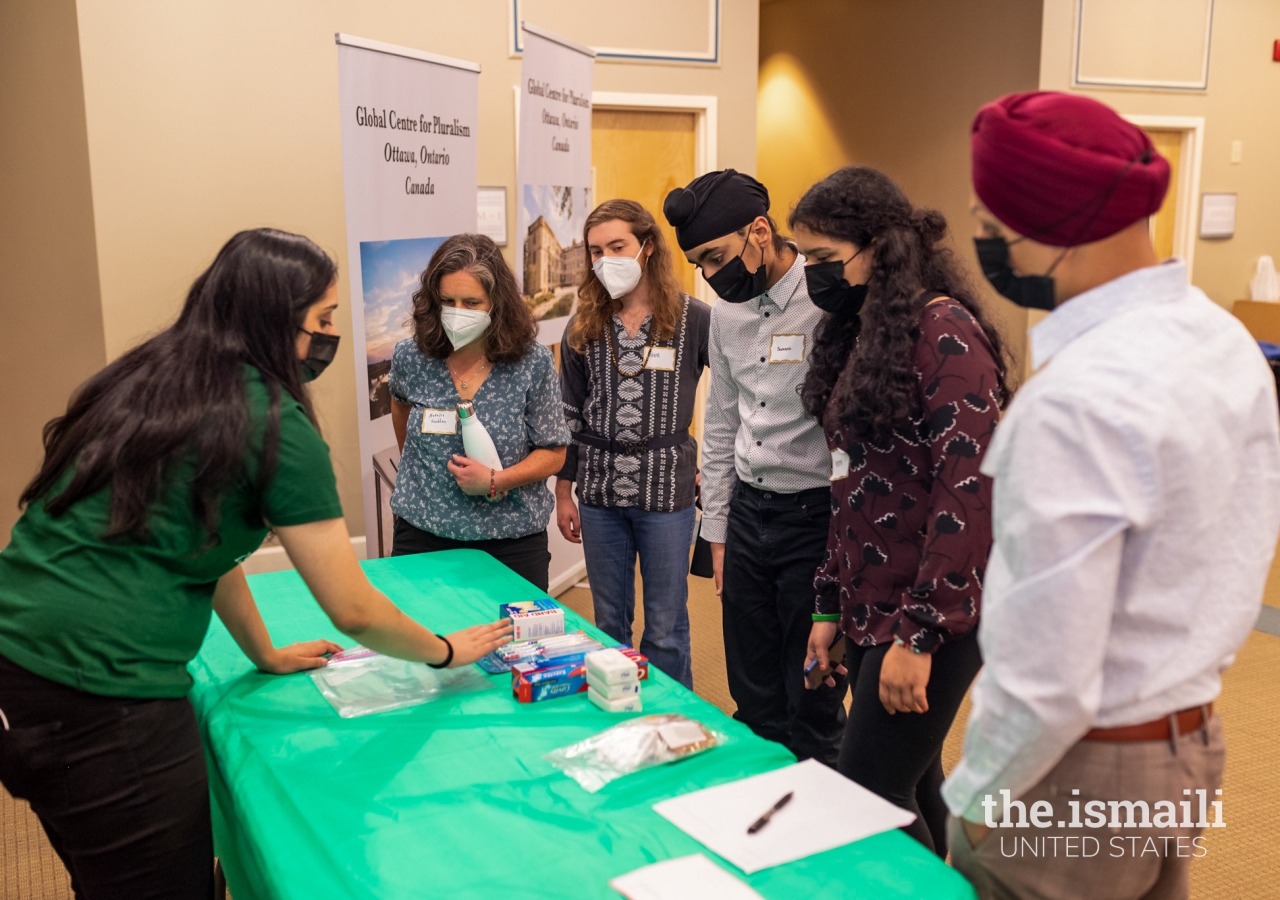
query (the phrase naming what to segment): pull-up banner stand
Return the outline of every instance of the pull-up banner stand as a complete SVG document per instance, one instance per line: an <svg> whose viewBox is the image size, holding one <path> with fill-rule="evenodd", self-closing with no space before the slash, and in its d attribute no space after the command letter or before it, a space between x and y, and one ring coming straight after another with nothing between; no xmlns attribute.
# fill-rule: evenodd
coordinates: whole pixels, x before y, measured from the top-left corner
<svg viewBox="0 0 1280 900"><path fill-rule="evenodd" d="M582 235L586 217L596 204L591 188L591 106L595 51L522 21L524 51L518 92L519 112L517 183L517 276L524 296L539 324L539 342L550 345L560 342L568 319L576 304L578 288L589 266ZM581 546L565 540L553 523L548 529L550 593L555 596L578 581L586 570Z"/></svg>
<svg viewBox="0 0 1280 900"><path fill-rule="evenodd" d="M595 52L522 21L524 51L519 91L520 105L518 148L518 274L524 296L539 321L539 341L548 345L559 342L577 299L577 288L586 272L587 256L583 243L583 224L597 201L591 194L591 105Z"/></svg>
<svg viewBox="0 0 1280 900"><path fill-rule="evenodd" d="M356 352L356 384L367 554L370 558L390 555L392 539L390 497L400 456L391 422L388 380L392 352L397 341L411 336L412 295L434 251L449 235L476 230L478 83L478 64L338 33L339 87L349 273L353 324L351 340Z"/></svg>

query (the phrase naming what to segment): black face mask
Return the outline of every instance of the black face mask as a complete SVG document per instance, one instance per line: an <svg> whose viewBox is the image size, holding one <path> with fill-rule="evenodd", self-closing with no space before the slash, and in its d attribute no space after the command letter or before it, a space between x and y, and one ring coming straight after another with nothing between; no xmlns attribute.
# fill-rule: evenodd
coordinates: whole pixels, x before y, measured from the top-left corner
<svg viewBox="0 0 1280 900"><path fill-rule="evenodd" d="M1050 276L1057 263L1050 267L1049 272L1040 276L1016 275L1009 262L1009 242L1003 237L975 238L975 245L979 262L984 275L996 291L1021 307L1050 311L1055 308L1054 293L1054 280Z"/></svg>
<svg viewBox="0 0 1280 900"><path fill-rule="evenodd" d="M334 359L340 340L340 336L327 334L318 331L310 332L300 328L299 331L310 336L310 342L307 355L301 362L303 382L311 382L320 375Z"/></svg>
<svg viewBox="0 0 1280 900"><path fill-rule="evenodd" d="M767 284L767 274L763 259L755 272L748 272L741 258L750 240L748 239L739 255L706 279L708 283L720 298L730 303L741 303L765 293Z"/></svg>
<svg viewBox="0 0 1280 900"><path fill-rule="evenodd" d="M868 284L850 285L844 277L844 271L847 261L834 260L807 266L804 270L809 297L820 309L842 318L852 318L858 316L868 294Z"/></svg>

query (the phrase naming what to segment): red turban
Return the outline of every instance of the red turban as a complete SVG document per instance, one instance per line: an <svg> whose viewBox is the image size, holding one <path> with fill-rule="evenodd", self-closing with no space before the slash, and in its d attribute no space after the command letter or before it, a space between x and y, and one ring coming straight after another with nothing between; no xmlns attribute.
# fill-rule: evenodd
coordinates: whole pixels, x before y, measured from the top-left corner
<svg viewBox="0 0 1280 900"><path fill-rule="evenodd" d="M1158 211L1168 188L1170 164L1155 150L1147 134L1103 104L1086 97L1056 92L1036 92L1008 95L981 108L972 124L972 181L979 200L1002 224L1040 243L1064 247L1099 241Z"/></svg>

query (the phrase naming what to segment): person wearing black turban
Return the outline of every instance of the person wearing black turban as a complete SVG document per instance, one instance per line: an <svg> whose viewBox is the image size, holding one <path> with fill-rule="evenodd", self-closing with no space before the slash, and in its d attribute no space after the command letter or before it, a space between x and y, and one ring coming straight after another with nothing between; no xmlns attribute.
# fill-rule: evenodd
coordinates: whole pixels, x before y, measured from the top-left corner
<svg viewBox="0 0 1280 900"><path fill-rule="evenodd" d="M832 685L806 692L803 670L812 623L814 574L825 554L830 513L830 455L820 426L805 410L797 391L808 370L813 332L823 314L809 298L804 277L804 257L778 235L765 186L750 176L730 169L706 174L667 195L663 210L687 259L698 267L722 301L713 305L709 353L712 378L703 439L701 481L703 513L700 538L710 542L717 593L722 597L727 676L739 719L760 736L785 744L801 759L814 758L834 767L844 723L845 679L836 673Z"/></svg>

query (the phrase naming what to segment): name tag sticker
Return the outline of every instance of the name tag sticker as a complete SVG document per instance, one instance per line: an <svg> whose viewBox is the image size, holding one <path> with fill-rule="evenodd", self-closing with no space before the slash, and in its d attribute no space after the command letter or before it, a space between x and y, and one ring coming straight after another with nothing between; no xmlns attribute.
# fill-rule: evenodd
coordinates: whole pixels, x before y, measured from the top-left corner
<svg viewBox="0 0 1280 900"><path fill-rule="evenodd" d="M422 415L421 434L455 434L457 430L457 409L442 409L424 408Z"/></svg>
<svg viewBox="0 0 1280 900"><path fill-rule="evenodd" d="M831 451L832 465L832 473L829 480L834 481L842 480L848 477L849 473L850 458L846 451L839 449Z"/></svg>
<svg viewBox="0 0 1280 900"><path fill-rule="evenodd" d="M801 334L773 334L771 340L769 359L769 363L803 363L805 356L805 336Z"/></svg>
<svg viewBox="0 0 1280 900"><path fill-rule="evenodd" d="M665 347L649 346L647 352L644 368L653 370L670 371L675 371L675 347Z"/></svg>

